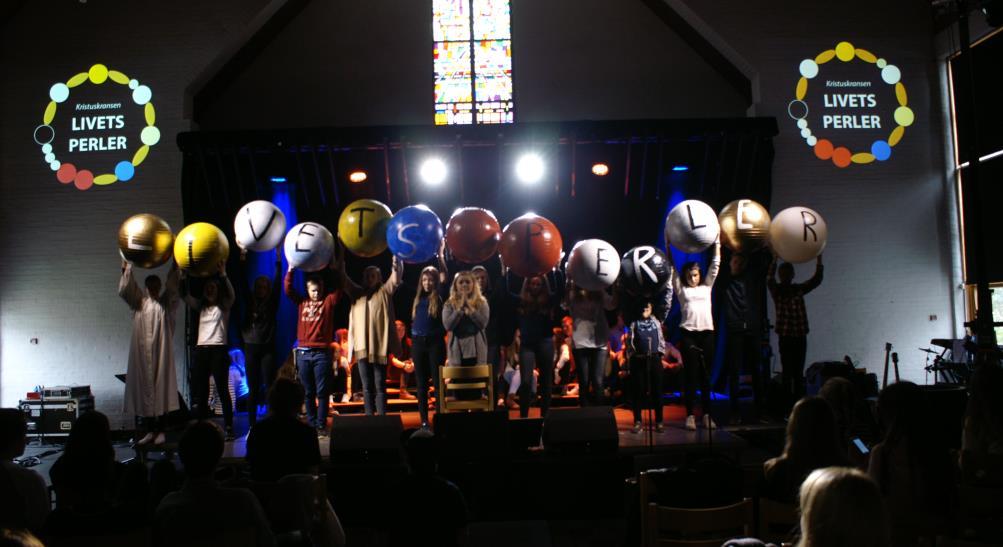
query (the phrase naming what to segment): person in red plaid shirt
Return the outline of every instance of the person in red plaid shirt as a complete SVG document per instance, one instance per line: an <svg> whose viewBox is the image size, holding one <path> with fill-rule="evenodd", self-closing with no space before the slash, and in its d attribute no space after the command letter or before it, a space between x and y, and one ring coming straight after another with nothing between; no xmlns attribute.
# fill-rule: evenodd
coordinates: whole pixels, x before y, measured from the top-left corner
<svg viewBox="0 0 1003 547"><path fill-rule="evenodd" d="M768 272L767 286L774 301L776 315L775 320L775 330L777 334L784 386L797 400L804 391L804 370L806 355L806 340L809 329L804 299L804 295L818 287L823 280L823 269L821 253L816 260L816 269L814 275L805 283L793 283L794 269L791 263L783 263L777 266L776 255L771 263ZM774 276L779 268L779 284Z"/></svg>

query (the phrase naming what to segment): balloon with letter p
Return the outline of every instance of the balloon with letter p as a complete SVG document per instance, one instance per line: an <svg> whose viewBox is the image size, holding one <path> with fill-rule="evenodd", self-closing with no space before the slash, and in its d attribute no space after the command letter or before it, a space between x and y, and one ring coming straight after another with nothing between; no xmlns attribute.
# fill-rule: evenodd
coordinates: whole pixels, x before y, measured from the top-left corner
<svg viewBox="0 0 1003 547"><path fill-rule="evenodd" d="M807 262L817 257L823 250L827 241L827 226L820 214L810 208L797 206L785 209L774 216L770 228L770 244L775 253L786 262L797 263Z"/></svg>
<svg viewBox="0 0 1003 547"><path fill-rule="evenodd" d="M424 205L416 205L406 207L398 211L391 219L386 228L386 241L391 252L405 262L413 264L426 262L434 258L439 249L443 236L443 227L440 219L431 209Z"/></svg>
<svg viewBox="0 0 1003 547"><path fill-rule="evenodd" d="M588 239L576 243L569 255L567 266L567 272L569 279L582 289L593 291L605 289L614 283L620 275L620 264L618 252L612 245L605 241L598 239Z"/></svg>
<svg viewBox="0 0 1003 547"><path fill-rule="evenodd" d="M563 242L559 231L550 220L532 213L527 213L510 222L503 231L499 249L504 265L521 277L527 278L541 275L557 266L561 258Z"/></svg>
<svg viewBox="0 0 1003 547"><path fill-rule="evenodd" d="M717 215L710 206L700 200L685 200L674 207L670 212L665 221L665 235L666 245L670 244L685 253L691 254L701 252L713 244L717 239L720 233L720 227Z"/></svg>

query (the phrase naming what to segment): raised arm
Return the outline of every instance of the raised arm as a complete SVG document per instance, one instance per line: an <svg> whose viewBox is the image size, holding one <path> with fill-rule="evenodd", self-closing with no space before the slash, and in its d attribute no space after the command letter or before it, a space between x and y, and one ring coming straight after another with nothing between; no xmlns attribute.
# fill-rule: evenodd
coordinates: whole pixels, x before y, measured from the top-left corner
<svg viewBox="0 0 1003 547"><path fill-rule="evenodd" d="M222 292L219 305L220 305L221 309L227 310L231 308L235 301L235 291L226 273L226 265L224 261L220 261L219 266L219 270Z"/></svg>
<svg viewBox="0 0 1003 547"><path fill-rule="evenodd" d="M194 309L198 309L200 304L198 299L191 295L189 277L182 271L180 281L180 296L187 306Z"/></svg>
<svg viewBox="0 0 1003 547"><path fill-rule="evenodd" d="M714 255L708 268L707 273L704 279L703 284L707 286L713 286L719 272L721 259L720 240L718 239L714 245Z"/></svg>
<svg viewBox="0 0 1003 547"><path fill-rule="evenodd" d="M396 291L403 281L403 277L404 263L395 254L392 258L392 266L390 275L384 285L384 290L388 291L391 295Z"/></svg>
<svg viewBox="0 0 1003 547"><path fill-rule="evenodd" d="M169 271L166 279L164 291L161 297L161 302L169 308L173 312L179 302L180 284L181 272L176 262L172 261L172 265Z"/></svg>
<svg viewBox="0 0 1003 547"><path fill-rule="evenodd" d="M801 285L802 290L805 294L813 290L819 286L823 279L823 272L822 255L820 254L816 260L816 267L814 275L808 280Z"/></svg>
<svg viewBox="0 0 1003 547"><path fill-rule="evenodd" d="M767 273L767 286L770 293L776 299L776 290L778 285L775 276L777 268L777 257L774 255L769 265Z"/></svg>
<svg viewBox="0 0 1003 547"><path fill-rule="evenodd" d="M141 308L143 296L142 290L139 288L134 279L131 264L123 259L122 268L122 273L119 284L118 291L119 296L126 302L130 309L135 311Z"/></svg>
<svg viewBox="0 0 1003 547"><path fill-rule="evenodd" d="M294 270L292 266L290 266L286 273L283 285L284 291L288 298L298 306L303 301L303 297L296 289L294 285Z"/></svg>
<svg viewBox="0 0 1003 547"><path fill-rule="evenodd" d="M439 281L440 287L446 285L448 281L448 269L446 257L447 249L444 237L440 243L440 248L438 253L439 275Z"/></svg>

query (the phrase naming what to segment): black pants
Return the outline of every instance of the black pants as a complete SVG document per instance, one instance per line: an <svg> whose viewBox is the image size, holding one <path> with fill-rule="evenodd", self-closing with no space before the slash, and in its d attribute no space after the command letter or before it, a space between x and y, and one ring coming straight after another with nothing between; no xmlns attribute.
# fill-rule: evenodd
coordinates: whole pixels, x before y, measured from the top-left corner
<svg viewBox="0 0 1003 547"><path fill-rule="evenodd" d="M258 403L267 400L267 394L275 380L278 371L274 354L274 343L263 344L247 343L245 347L245 367L248 387L247 404L249 425L254 425L256 421Z"/></svg>
<svg viewBox="0 0 1003 547"><path fill-rule="evenodd" d="M752 332L746 331L727 332L727 338L725 342L725 364L727 368L728 376L730 405L733 417L737 417L739 410L739 377L743 368L749 372L752 378L752 384L755 409L759 412L763 390L761 375L761 352L758 338Z"/></svg>
<svg viewBox="0 0 1003 547"><path fill-rule="evenodd" d="M209 386L209 377L212 376L222 403L225 426L232 427L233 421L233 407L229 392L229 356L226 346L195 346L193 358L192 390L196 415L199 419L206 419L210 414L208 406Z"/></svg>
<svg viewBox="0 0 1003 547"><path fill-rule="evenodd" d="M656 423L663 423L663 374L661 362L661 354L656 354L633 355L629 362L632 393L632 406L634 421L641 422L642 408L653 408Z"/></svg>
<svg viewBox="0 0 1003 547"><path fill-rule="evenodd" d="M541 417L545 417L549 411L552 396L554 369L554 350L552 337L547 337L535 342L529 343L523 342L520 351L520 371L521 381L519 393L520 416L524 418L528 416L533 399L532 387L533 386L533 370L539 368L538 391L540 398Z"/></svg>
<svg viewBox="0 0 1003 547"><path fill-rule="evenodd" d="M690 331L682 328L682 344L684 383L684 400L688 416L694 414L694 401L698 384L701 394L701 403L704 414L710 413L711 396L709 383L708 370L714 359L714 346L715 340L714 331Z"/></svg>
<svg viewBox="0 0 1003 547"><path fill-rule="evenodd" d="M573 352L579 386L579 399L580 407L602 405L604 397L603 391L604 385L605 368L609 353L607 347L600 348L575 348Z"/></svg>
<svg viewBox="0 0 1003 547"><path fill-rule="evenodd" d="M804 392L804 369L806 357L806 336L779 336L778 343L785 392L793 396L796 401Z"/></svg>
<svg viewBox="0 0 1003 547"><path fill-rule="evenodd" d="M417 397L420 419L423 425L428 422L428 384L430 379L437 390L438 384L439 367L444 364L446 350L443 336L413 336L412 341L411 355L414 366L416 382Z"/></svg>

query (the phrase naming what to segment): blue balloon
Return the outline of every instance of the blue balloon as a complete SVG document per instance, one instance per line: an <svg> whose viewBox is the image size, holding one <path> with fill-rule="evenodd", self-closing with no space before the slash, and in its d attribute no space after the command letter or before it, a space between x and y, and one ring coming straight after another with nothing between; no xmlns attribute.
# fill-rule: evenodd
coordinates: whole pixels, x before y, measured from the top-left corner
<svg viewBox="0 0 1003 547"><path fill-rule="evenodd" d="M439 250L443 235L443 226L438 216L425 205L415 205L400 209L391 219L387 227L386 238L389 249L393 254L407 263L413 264L426 262L434 258Z"/></svg>

